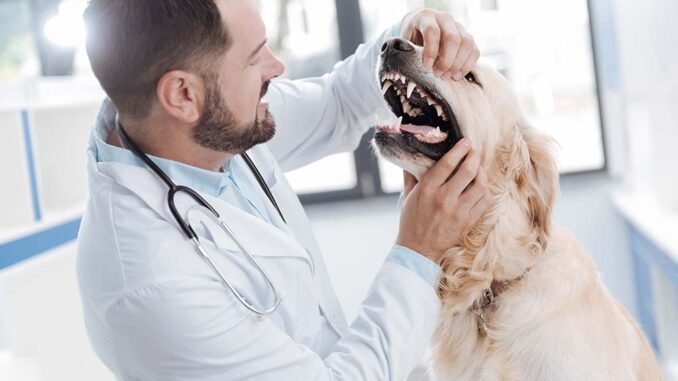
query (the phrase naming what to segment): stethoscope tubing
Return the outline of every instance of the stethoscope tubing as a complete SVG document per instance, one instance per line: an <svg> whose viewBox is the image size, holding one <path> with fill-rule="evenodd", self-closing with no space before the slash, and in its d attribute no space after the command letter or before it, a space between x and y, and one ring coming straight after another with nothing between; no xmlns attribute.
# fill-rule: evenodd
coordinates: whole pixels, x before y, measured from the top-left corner
<svg viewBox="0 0 678 381"><path fill-rule="evenodd" d="M145 154L131 138L124 129L116 115L116 128L122 143L130 149L134 155L144 162L168 187L168 206L171 213L184 234L195 246L197 252L203 257L217 274L221 280L244 307L259 316L268 315L274 312L281 302L276 286L266 271L262 268L220 216L218 212L200 195L191 188L175 184L164 171ZM238 247L263 276L273 292L274 300L272 306L262 309L258 309L246 300L227 279L201 244L199 238L191 226L184 221L174 203L174 197L179 193L184 193L191 197L197 204L207 209L211 213L204 213L214 219L215 223L235 242ZM286 223L285 219L272 193L255 164L244 151L241 155L258 182L264 192L278 212L282 220Z"/></svg>

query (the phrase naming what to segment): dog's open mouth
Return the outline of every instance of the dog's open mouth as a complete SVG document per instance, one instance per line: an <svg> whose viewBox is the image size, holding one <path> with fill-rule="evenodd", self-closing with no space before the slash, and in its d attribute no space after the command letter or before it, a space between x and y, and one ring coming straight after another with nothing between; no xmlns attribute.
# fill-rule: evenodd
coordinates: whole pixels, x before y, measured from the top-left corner
<svg viewBox="0 0 678 381"><path fill-rule="evenodd" d="M440 159L461 138L455 117L449 104L439 97L435 91L421 85L398 72L391 70L379 74L382 87L382 93L390 108L398 119L395 123L376 125L377 133L389 134L393 137L401 138L406 145L412 150L423 154L434 160ZM379 136L375 137L379 140Z"/></svg>

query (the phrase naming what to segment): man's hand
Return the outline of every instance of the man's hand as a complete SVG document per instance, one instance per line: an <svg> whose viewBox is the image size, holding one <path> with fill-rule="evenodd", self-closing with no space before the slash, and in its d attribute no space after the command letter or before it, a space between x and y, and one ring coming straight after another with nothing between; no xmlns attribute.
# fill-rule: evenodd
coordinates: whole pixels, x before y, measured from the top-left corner
<svg viewBox="0 0 678 381"><path fill-rule="evenodd" d="M419 183L411 174L405 172L405 191L403 207L401 213L400 227L396 244L409 248L437 263L447 250L459 244L462 235L467 228L475 224L489 207L490 200L486 175L480 164L480 154L472 149L463 139L424 175ZM457 172L450 176L458 166Z"/></svg>
<svg viewBox="0 0 678 381"><path fill-rule="evenodd" d="M402 37L424 48L423 55L423 63L426 68L433 71L435 75L445 80L452 78L460 81L474 67L480 55L479 50L472 37L461 24L455 21L451 15L431 9L424 9L411 12L406 15L403 21Z"/></svg>

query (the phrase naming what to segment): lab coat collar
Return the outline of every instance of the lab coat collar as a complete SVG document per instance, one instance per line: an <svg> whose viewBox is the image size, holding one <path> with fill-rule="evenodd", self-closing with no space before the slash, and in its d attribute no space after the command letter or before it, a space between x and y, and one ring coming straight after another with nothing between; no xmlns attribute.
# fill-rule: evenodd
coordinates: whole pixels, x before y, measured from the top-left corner
<svg viewBox="0 0 678 381"><path fill-rule="evenodd" d="M230 183L227 179L230 172L230 159L223 166L223 172L210 171L168 159L149 155L150 159L164 171L175 183L196 189L214 196L219 196ZM108 98L103 101L100 109L93 135L92 142L96 151L95 156L99 162L115 162L128 164L143 168L147 167L145 163L127 149L108 144L106 140L115 127L116 110Z"/></svg>

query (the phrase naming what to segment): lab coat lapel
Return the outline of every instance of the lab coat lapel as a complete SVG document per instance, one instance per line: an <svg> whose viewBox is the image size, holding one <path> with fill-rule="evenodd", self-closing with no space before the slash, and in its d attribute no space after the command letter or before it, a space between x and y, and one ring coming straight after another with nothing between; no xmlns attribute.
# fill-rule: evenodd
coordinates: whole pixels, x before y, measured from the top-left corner
<svg viewBox="0 0 678 381"><path fill-rule="evenodd" d="M309 221L298 197L287 181L282 170L272 156L266 145L259 145L250 151L250 155L259 168L266 168L267 161L272 174L276 179L276 183L271 186L271 190L278 203L287 222L287 226L300 244L307 250L313 261L315 269L315 280L319 286L314 291L323 311L331 326L340 337L348 331L348 325L343 311L332 286L322 254L314 235Z"/></svg>

